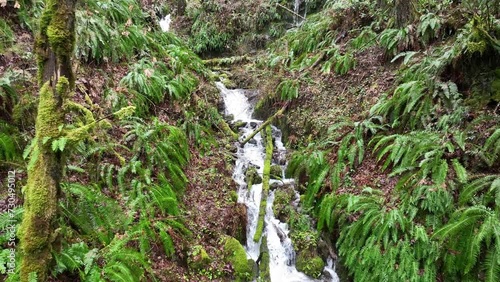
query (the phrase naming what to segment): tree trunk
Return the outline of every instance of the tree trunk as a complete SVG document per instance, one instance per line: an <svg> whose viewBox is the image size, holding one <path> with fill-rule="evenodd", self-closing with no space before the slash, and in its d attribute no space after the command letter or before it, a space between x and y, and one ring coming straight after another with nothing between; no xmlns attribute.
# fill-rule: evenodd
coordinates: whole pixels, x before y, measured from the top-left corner
<svg viewBox="0 0 500 282"><path fill-rule="evenodd" d="M187 6L186 0L177 0L177 16L181 16L184 15L186 8L186 4Z"/></svg>
<svg viewBox="0 0 500 282"><path fill-rule="evenodd" d="M395 19L395 23L398 28L402 28L413 22L417 17L417 11L416 6L417 4L415 0L395 0L394 7Z"/></svg>
<svg viewBox="0 0 500 282"><path fill-rule="evenodd" d="M76 0L47 0L40 21L40 25L35 44L35 51L37 55L39 85L41 85L36 126L35 142L31 155L30 165L28 167L28 178L25 195L23 220L19 230L20 244L22 253L21 274L21 282L27 282L31 273L36 273L38 282L43 282L47 280L48 267L52 258L51 253L52 243L55 237L57 207L59 188L64 166L61 153L52 151L51 143L62 135L58 127L63 125L65 113L64 107L66 100L74 88L74 78L71 63L75 37L75 8Z"/></svg>

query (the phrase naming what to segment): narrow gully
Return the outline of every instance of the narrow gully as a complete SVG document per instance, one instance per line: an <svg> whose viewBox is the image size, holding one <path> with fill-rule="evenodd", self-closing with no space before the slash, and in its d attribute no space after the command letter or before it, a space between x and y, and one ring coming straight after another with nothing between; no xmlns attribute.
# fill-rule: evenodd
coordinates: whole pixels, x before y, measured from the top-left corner
<svg viewBox="0 0 500 282"><path fill-rule="evenodd" d="M303 282L318 281L339 282L338 277L334 270L333 262L330 257L320 280L314 279L298 271L295 266L295 252L291 240L288 236L289 232L287 224L279 221L273 214L274 191L270 190L267 199L265 222L265 228L262 237L266 236L270 260L269 267L271 281ZM245 178L245 173L249 168L254 167L262 178L263 173L265 154L265 149L263 137L259 132L251 141L238 149L233 178L239 186L238 195L238 201L246 205L248 217L246 250L247 256L255 261L259 261L262 239L255 243L254 238L259 218L259 208L262 197L263 183L248 187ZM234 122L238 121L244 124L240 129L240 135L241 141L252 133L263 121L252 118L253 107L246 95L248 91L240 89L229 90L222 83L218 81L217 86L225 103L225 114L232 117ZM294 180L285 178L284 171L286 167L286 150L281 139L281 131L273 125L272 130L274 149L273 164L279 164L282 169L282 180L270 180L270 186L274 183L281 185L294 185ZM299 196L296 191L296 200L294 204L298 205Z"/></svg>

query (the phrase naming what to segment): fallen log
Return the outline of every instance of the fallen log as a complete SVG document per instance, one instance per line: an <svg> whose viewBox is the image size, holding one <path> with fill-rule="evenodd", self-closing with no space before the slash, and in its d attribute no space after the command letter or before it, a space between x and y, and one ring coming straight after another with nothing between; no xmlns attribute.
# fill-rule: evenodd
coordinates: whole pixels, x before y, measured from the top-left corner
<svg viewBox="0 0 500 282"><path fill-rule="evenodd" d="M280 116L283 115L283 114L286 109L288 105L288 103L286 103L281 109L272 116L270 117L263 123L253 132L240 143L241 147L242 147L252 139L255 135L261 131L275 119L275 118Z"/></svg>

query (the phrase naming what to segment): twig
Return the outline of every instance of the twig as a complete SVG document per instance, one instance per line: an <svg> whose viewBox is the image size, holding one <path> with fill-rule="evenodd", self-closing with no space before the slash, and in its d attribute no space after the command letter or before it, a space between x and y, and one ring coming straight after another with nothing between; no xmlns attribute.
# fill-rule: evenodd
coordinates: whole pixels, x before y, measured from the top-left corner
<svg viewBox="0 0 500 282"><path fill-rule="evenodd" d="M306 18L299 14L297 14L297 13L282 5L278 3L276 3L276 5L295 15L299 17L304 20L306 19Z"/></svg>

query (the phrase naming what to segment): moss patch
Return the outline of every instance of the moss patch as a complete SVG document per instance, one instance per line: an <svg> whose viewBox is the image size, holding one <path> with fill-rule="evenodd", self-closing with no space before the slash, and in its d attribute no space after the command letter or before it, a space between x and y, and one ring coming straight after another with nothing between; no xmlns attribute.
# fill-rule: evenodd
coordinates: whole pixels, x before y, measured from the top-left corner
<svg viewBox="0 0 500 282"><path fill-rule="evenodd" d="M256 168L255 167L251 167L246 171L245 176L246 181L249 188L253 185L262 183L262 178L258 173Z"/></svg>
<svg viewBox="0 0 500 282"><path fill-rule="evenodd" d="M238 240L232 237L228 236L224 245L224 252L226 260L231 264L234 270L235 281L250 281L252 277L254 260L248 259L247 260L247 256L243 246L242 246Z"/></svg>
<svg viewBox="0 0 500 282"><path fill-rule="evenodd" d="M283 222L288 222L291 213L295 210L291 204L295 196L295 192L291 186L283 186L277 189L276 189L274 193L273 212L276 218Z"/></svg>
<svg viewBox="0 0 500 282"><path fill-rule="evenodd" d="M272 165L271 167L270 174L270 178L273 179L278 179L278 180L282 179L282 170L281 166L277 165Z"/></svg>
<svg viewBox="0 0 500 282"><path fill-rule="evenodd" d="M296 267L298 271L302 272L307 275L314 278L319 278L321 275L324 268L325 264L322 259L318 256L307 252L301 252L297 257Z"/></svg>
<svg viewBox="0 0 500 282"><path fill-rule="evenodd" d="M260 254L259 271L259 280L257 281L262 281L262 282L266 281L271 281L270 278L270 269L269 265L270 261L269 251L267 245L267 236L263 237L260 249L261 255Z"/></svg>
<svg viewBox="0 0 500 282"><path fill-rule="evenodd" d="M257 225L256 232L253 239L256 243L259 241L261 236L264 229L264 219L266 211L267 200L267 196L269 191L269 187L271 164L273 151L272 134L272 130L270 125L268 125L265 130L266 150L266 157L264 161L263 182L262 195L259 212L259 217Z"/></svg>

